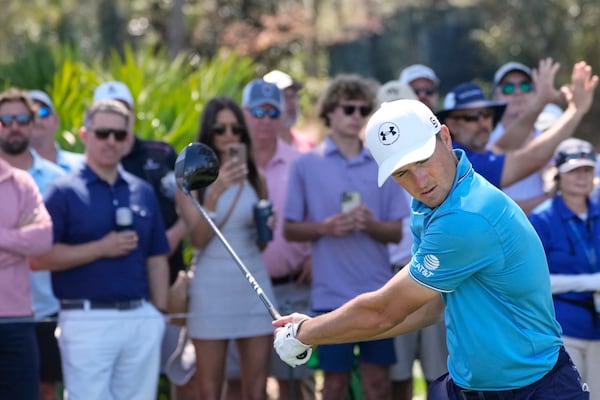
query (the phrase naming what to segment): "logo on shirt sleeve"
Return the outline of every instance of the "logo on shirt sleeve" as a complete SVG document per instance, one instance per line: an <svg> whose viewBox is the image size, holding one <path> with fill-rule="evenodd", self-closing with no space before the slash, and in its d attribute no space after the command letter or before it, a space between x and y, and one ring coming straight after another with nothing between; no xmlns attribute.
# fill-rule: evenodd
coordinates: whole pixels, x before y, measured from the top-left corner
<svg viewBox="0 0 600 400"><path fill-rule="evenodd" d="M427 269L431 270L435 270L439 267L440 263L439 259L434 255L430 254L426 254L423 260L424 264L424 265Z"/></svg>
<svg viewBox="0 0 600 400"><path fill-rule="evenodd" d="M412 265L423 277L428 278L434 275L433 271L439 268L440 262L436 255L428 254L424 256L422 263L418 261Z"/></svg>

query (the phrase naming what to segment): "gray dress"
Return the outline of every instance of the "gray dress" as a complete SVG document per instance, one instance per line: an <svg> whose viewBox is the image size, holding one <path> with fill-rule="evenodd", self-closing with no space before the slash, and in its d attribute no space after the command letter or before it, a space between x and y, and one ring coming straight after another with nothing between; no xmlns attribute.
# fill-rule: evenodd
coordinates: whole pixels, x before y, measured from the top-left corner
<svg viewBox="0 0 600 400"><path fill-rule="evenodd" d="M229 339L272 334L271 317L233 258L221 242L218 237L213 237L205 248L195 252L194 277L190 286L190 296L188 326L188 333L193 339ZM275 301L268 273L256 243L256 230L253 220L253 207L258 200L256 193L251 185L246 182L235 208L221 231L239 258L254 277L270 300ZM225 217L236 195L239 186L234 186L227 189L220 197L217 205L215 222L218 226Z"/></svg>

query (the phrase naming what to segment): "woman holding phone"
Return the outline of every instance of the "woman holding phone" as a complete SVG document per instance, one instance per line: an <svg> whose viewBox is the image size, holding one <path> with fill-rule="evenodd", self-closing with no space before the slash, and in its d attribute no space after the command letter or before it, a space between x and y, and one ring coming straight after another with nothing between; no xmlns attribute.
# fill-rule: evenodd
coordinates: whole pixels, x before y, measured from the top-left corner
<svg viewBox="0 0 600 400"><path fill-rule="evenodd" d="M193 263L194 277L190 285L188 332L195 345L199 396L203 399L220 400L223 386L228 342L234 338L240 357L242 389L242 399L263 399L265 394L272 343L272 332L271 319L260 300L239 270L234 260L220 241L214 238L210 226L198 212L192 202L179 191L181 213L189 228L191 241L196 250ZM269 275L262 260L253 218L253 207L260 199L267 199L266 182L259 172L252 158L251 145L242 110L235 101L227 97L215 97L206 104L201 118L198 141L212 148L220 160L219 176L212 184L196 193L198 200L207 211L269 298L273 298Z"/></svg>

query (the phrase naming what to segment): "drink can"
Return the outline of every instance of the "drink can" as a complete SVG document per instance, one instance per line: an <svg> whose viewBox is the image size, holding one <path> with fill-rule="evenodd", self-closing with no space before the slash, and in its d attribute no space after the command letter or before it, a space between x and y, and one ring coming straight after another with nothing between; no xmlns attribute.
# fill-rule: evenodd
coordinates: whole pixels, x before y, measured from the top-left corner
<svg viewBox="0 0 600 400"><path fill-rule="evenodd" d="M115 215L116 229L118 231L129 230L133 230L133 215L132 210L128 207L120 207L116 209Z"/></svg>
<svg viewBox="0 0 600 400"><path fill-rule="evenodd" d="M270 242L273 238L273 233L268 223L269 219L272 215L272 205L269 200L261 199L254 207L254 219L257 231L257 238L258 242L263 243Z"/></svg>

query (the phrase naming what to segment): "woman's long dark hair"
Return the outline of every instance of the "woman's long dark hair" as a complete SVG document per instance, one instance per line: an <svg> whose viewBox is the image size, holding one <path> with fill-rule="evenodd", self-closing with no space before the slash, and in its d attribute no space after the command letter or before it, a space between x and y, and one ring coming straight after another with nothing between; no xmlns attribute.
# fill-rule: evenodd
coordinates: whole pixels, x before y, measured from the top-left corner
<svg viewBox="0 0 600 400"><path fill-rule="evenodd" d="M200 126L197 141L206 145L213 149L221 162L220 155L214 145L214 133L212 128L216 122L217 114L221 111L226 109L231 111L235 116L239 125L243 126L243 131L239 140L247 146L247 160L248 180L260 198L262 193L258 170L254 161L252 153L252 145L243 113L241 108L233 99L224 96L220 96L211 99L204 108L200 121ZM204 190L200 190L199 195L200 200L204 197Z"/></svg>

